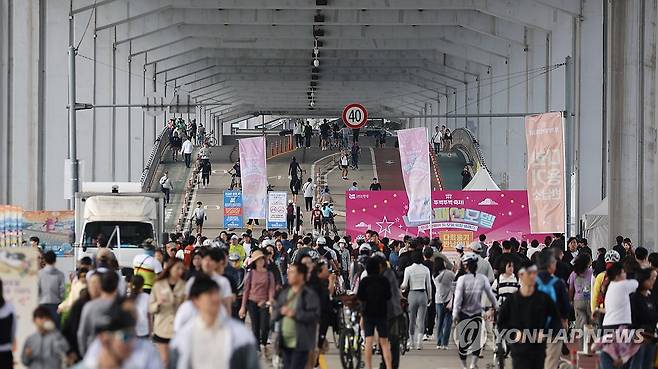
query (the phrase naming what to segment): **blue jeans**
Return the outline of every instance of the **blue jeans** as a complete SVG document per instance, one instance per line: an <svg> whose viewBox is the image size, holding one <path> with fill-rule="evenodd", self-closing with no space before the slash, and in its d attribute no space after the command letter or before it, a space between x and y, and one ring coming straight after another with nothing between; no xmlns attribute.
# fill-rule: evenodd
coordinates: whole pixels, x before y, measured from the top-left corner
<svg viewBox="0 0 658 369"><path fill-rule="evenodd" d="M618 369L614 364L613 359L606 353L602 351L599 354L599 368L602 369Z"/></svg>
<svg viewBox="0 0 658 369"><path fill-rule="evenodd" d="M630 363L630 369L640 369L653 368L654 359L655 355L656 348L656 344L652 342L642 344L642 345L638 352L631 358Z"/></svg>
<svg viewBox="0 0 658 369"><path fill-rule="evenodd" d="M436 329L437 345L448 346L452 323L452 316L451 312L447 309L447 305L444 303L437 303L436 306L437 318Z"/></svg>

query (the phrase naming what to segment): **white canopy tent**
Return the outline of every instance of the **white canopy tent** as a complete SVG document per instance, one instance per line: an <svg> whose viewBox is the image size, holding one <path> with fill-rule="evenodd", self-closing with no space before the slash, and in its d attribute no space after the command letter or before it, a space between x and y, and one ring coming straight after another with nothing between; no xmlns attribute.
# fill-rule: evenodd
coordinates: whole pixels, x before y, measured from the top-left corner
<svg viewBox="0 0 658 369"><path fill-rule="evenodd" d="M488 170L484 169L479 169L468 185L462 190L469 191L500 191L500 189L490 176Z"/></svg>
<svg viewBox="0 0 658 369"><path fill-rule="evenodd" d="M592 250L601 247L607 247L611 244L609 238L609 209L608 200L607 197L593 209L583 215L582 218L584 226L584 237L588 239L588 244Z"/></svg>

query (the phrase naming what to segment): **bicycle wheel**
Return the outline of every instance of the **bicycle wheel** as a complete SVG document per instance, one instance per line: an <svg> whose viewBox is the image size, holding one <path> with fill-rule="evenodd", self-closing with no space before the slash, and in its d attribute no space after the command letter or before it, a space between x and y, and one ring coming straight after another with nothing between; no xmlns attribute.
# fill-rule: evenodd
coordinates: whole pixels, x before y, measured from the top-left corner
<svg viewBox="0 0 658 369"><path fill-rule="evenodd" d="M357 364L352 352L354 337L354 333L352 329L344 329L340 331L339 340L339 355L341 363L343 369L358 369Z"/></svg>
<svg viewBox="0 0 658 369"><path fill-rule="evenodd" d="M216 138L214 137L210 137L208 140L209 146L214 147L215 145L216 147L218 143Z"/></svg>

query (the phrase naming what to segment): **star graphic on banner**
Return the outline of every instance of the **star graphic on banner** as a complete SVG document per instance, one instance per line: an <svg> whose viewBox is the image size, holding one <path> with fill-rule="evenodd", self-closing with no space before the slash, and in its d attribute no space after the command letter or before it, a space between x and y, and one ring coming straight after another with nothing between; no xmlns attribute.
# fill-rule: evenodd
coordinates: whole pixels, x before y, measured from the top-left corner
<svg viewBox="0 0 658 369"><path fill-rule="evenodd" d="M379 226L379 232L382 236L383 237L387 237L390 233L391 235L391 226L395 223L393 222L388 221L387 216L384 216L382 221L378 222L374 222Z"/></svg>

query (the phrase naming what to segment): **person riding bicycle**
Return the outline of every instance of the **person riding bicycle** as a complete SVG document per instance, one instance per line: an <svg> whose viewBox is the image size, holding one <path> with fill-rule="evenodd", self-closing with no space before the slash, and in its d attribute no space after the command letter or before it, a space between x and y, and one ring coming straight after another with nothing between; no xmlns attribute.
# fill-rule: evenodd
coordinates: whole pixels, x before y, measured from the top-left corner
<svg viewBox="0 0 658 369"><path fill-rule="evenodd" d="M240 163L238 160L234 165L231 170L227 172L232 175L231 188L231 189L236 188L240 188L241 186L241 174Z"/></svg>
<svg viewBox="0 0 658 369"><path fill-rule="evenodd" d="M327 235L330 230L336 232L336 229L334 221L335 213L334 213L332 204L324 202L322 208L322 220L323 230Z"/></svg>
<svg viewBox="0 0 658 369"><path fill-rule="evenodd" d="M203 124L199 123L197 129L197 143L203 144L206 143L206 139L205 134L206 136L206 130Z"/></svg>

